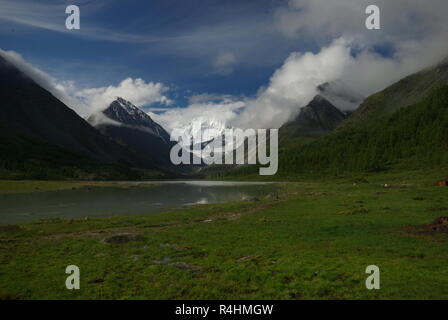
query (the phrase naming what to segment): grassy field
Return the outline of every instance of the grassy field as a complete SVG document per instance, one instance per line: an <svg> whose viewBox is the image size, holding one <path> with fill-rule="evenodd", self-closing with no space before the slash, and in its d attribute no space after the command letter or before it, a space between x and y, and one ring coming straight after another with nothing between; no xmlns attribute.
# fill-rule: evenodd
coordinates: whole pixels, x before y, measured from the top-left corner
<svg viewBox="0 0 448 320"><path fill-rule="evenodd" d="M344 177L327 181L292 183L280 185L277 196L246 202L192 206L164 213L130 217L72 220L47 220L21 225L0 227L0 298L5 299L285 299L448 299L448 235L446 226L429 226L437 217L448 216L448 188L433 186L438 172L419 172L400 174L371 175L362 178ZM73 291L65 289L65 268L73 263L81 269L81 289ZM381 272L381 289L368 291L365 286L367 265L377 265ZM119 234L133 235L131 241L116 244L103 241Z"/></svg>

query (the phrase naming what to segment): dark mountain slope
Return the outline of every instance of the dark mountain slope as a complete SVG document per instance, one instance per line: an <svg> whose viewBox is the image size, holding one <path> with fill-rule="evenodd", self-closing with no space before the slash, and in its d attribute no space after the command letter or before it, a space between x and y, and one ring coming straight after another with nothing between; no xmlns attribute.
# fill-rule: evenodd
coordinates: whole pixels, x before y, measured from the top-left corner
<svg viewBox="0 0 448 320"><path fill-rule="evenodd" d="M417 103L375 120L367 121L364 126L348 127L335 131L311 142L299 144L280 144L279 155L279 170L274 179L286 179L300 175L326 176L350 173L388 170L393 168L405 170L435 168L442 170L447 168L448 160L448 85L433 89L427 96ZM258 166L247 166L233 171L221 172L219 178L240 179L258 176Z"/></svg>
<svg viewBox="0 0 448 320"><path fill-rule="evenodd" d="M445 166L448 162L448 85L432 90L427 96L418 103L402 109L376 120L371 120L363 126L349 127L335 132L319 139L298 149L283 150L280 159L280 171L284 174L303 172L329 172L338 173L348 171L371 171L382 170L395 166L402 166L408 169L424 167Z"/></svg>
<svg viewBox="0 0 448 320"><path fill-rule="evenodd" d="M13 170L31 172L33 168L48 168L47 172L54 171L59 175L64 176L64 172L70 171L72 174L81 167L87 168L93 165L97 171L99 166L104 168L114 164L126 166L139 166L143 163L127 149L120 146L101 134L73 111L3 58L0 57L0 139L2 151L0 157L3 165L14 166ZM3 170L9 171L5 166Z"/></svg>
<svg viewBox="0 0 448 320"><path fill-rule="evenodd" d="M402 108L416 103L428 95L432 89L448 84L448 58L435 66L428 68L404 78L380 92L372 95L366 99L356 111L345 121L341 124L341 128L357 125L363 125L365 121L371 121L379 118L387 114L390 114Z"/></svg>
<svg viewBox="0 0 448 320"><path fill-rule="evenodd" d="M346 117L344 113L343 113L327 100L318 94L308 105L301 109L299 115L294 120L287 123L280 128L280 135L282 138L287 137L291 138L300 137L319 137L334 130Z"/></svg>
<svg viewBox="0 0 448 320"><path fill-rule="evenodd" d="M162 127L151 119L151 117L130 102L118 97L110 106L103 111L96 113L89 117L88 121L105 135L136 152L147 162L166 167L171 166L170 157L170 151L175 142L170 142L170 136Z"/></svg>

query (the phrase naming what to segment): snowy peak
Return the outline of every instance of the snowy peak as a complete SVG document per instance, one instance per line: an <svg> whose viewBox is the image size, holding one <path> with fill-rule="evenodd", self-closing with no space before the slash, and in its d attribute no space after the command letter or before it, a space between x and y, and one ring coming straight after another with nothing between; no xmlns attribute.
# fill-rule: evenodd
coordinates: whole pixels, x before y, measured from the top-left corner
<svg viewBox="0 0 448 320"><path fill-rule="evenodd" d="M225 124L219 121L212 119L208 119L200 117L193 120L186 125L183 130L184 136L192 138L195 137L202 137L202 141L209 141L223 135L226 128Z"/></svg>
<svg viewBox="0 0 448 320"><path fill-rule="evenodd" d="M150 116L130 102L117 96L117 99L110 104L105 110L95 113L88 118L88 122L93 126L97 128L108 126L122 126L137 130L144 131L161 139L166 143L170 144L170 137L166 130L154 121Z"/></svg>
<svg viewBox="0 0 448 320"><path fill-rule="evenodd" d="M227 128L231 130L235 128L227 126L221 121L209 118L202 117L198 117L187 123L181 128L177 129L180 136L179 142L183 147L188 148L191 146L192 140L194 145L196 141L200 140L202 143L201 149L210 144L212 144L215 142L219 144L218 139L223 137Z"/></svg>
<svg viewBox="0 0 448 320"><path fill-rule="evenodd" d="M105 115L110 119L126 125L135 126L152 127L156 124L151 118L151 117L130 102L122 98L119 97L109 105L109 107L104 110L103 113Z"/></svg>

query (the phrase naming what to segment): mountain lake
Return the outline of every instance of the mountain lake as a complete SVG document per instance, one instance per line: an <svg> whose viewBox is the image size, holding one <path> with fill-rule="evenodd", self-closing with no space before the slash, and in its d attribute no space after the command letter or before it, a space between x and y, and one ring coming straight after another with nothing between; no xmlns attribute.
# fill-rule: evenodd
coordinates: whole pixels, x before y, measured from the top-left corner
<svg viewBox="0 0 448 320"><path fill-rule="evenodd" d="M58 218L69 219L89 217L98 217L119 216L156 213L179 207L197 204L220 203L247 200L259 197L263 197L276 192L277 188L274 183L262 182L233 182L211 181L150 181L146 182L117 182L112 186L101 186L85 187L78 189L9 194L0 194L0 224L27 222L43 219L51 219Z"/></svg>

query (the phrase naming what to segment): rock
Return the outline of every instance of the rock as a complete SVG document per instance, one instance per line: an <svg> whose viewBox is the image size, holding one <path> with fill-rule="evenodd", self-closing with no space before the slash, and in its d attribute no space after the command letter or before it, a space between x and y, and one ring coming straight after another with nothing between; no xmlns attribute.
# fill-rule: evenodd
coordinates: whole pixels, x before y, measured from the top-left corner
<svg viewBox="0 0 448 320"><path fill-rule="evenodd" d="M120 243L125 243L133 241L142 241L144 238L140 235L138 235L130 233L121 233L123 234L119 234L113 235L104 239L103 238L103 242L108 243L117 243L122 244Z"/></svg>
<svg viewBox="0 0 448 320"><path fill-rule="evenodd" d="M447 187L448 185L448 179L444 179L442 180L438 181L437 180L436 185L442 187Z"/></svg>
<svg viewBox="0 0 448 320"><path fill-rule="evenodd" d="M433 225L448 225L448 217L446 216L441 216L443 217L438 217L433 223Z"/></svg>

